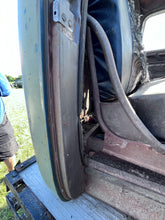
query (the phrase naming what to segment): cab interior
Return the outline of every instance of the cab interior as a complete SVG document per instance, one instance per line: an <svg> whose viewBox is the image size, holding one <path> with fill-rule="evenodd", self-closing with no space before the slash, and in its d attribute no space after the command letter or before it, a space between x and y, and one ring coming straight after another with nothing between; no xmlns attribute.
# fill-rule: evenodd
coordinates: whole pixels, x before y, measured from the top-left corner
<svg viewBox="0 0 165 220"><path fill-rule="evenodd" d="M165 144L165 124L164 120L165 112L164 108L165 100L165 79L162 73L160 78L159 76L160 71L164 68L163 63L164 51L152 51L148 53L144 51L142 39L144 24L148 16L161 13L165 7L163 1L150 1L140 0L142 1L122 0L117 1L113 0L89 0L88 5L85 57L84 65L83 86L83 93L80 105L81 107L80 121L83 128L84 147L87 155L96 155L100 152L104 154L116 157L120 159L160 173L165 174L163 167L164 163ZM158 54L161 54L162 65L159 64ZM155 59L155 67L148 64Z"/></svg>

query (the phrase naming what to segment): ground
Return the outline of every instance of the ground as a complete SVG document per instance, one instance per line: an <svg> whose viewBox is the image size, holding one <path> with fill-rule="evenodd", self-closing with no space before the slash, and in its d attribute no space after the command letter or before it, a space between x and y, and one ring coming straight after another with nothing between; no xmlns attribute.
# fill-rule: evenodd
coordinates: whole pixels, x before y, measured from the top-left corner
<svg viewBox="0 0 165 220"><path fill-rule="evenodd" d="M34 150L33 150L31 138L29 129L27 116L25 104L24 93L23 89L12 89L12 94L9 96L4 98L4 100L8 117L13 127L15 132L15 136L17 141L20 146L20 148L16 155L17 161L20 160L22 162L34 155ZM0 219L3 220L12 220L14 219L10 211L7 206L5 196L7 195L5 185L3 181L4 180L4 176L8 173L7 169L4 164L5 163L0 163Z"/></svg>

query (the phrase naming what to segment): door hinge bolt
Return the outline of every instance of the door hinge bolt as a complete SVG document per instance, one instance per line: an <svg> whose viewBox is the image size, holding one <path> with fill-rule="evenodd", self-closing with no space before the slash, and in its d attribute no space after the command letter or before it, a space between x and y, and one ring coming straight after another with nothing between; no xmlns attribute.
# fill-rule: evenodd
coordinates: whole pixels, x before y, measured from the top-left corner
<svg viewBox="0 0 165 220"><path fill-rule="evenodd" d="M72 27L72 23L70 19L68 22L69 27L71 28Z"/></svg>
<svg viewBox="0 0 165 220"><path fill-rule="evenodd" d="M57 22L61 24L70 31L72 32L74 31L73 29L75 20L74 15L70 9L70 1L68 0L54 0L53 3L53 21L57 23Z"/></svg>
<svg viewBox="0 0 165 220"><path fill-rule="evenodd" d="M62 17L62 19L65 23L66 19L66 16L63 12Z"/></svg>

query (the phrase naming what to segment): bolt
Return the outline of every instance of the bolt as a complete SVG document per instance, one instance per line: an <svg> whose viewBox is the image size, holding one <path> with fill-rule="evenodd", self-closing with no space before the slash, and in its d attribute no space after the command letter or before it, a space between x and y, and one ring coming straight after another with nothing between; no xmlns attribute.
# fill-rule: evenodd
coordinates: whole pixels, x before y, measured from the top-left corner
<svg viewBox="0 0 165 220"><path fill-rule="evenodd" d="M15 171L12 172L12 177L15 177L19 174Z"/></svg>
<svg viewBox="0 0 165 220"><path fill-rule="evenodd" d="M63 21L65 22L66 20L66 16L63 12L62 16L61 16Z"/></svg>
<svg viewBox="0 0 165 220"><path fill-rule="evenodd" d="M72 26L72 21L70 19L68 22L69 27L71 28Z"/></svg>

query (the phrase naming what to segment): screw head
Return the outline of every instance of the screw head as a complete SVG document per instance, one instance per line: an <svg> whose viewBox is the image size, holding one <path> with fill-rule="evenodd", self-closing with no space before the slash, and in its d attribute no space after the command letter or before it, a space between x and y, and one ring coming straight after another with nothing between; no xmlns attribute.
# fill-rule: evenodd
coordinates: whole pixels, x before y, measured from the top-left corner
<svg viewBox="0 0 165 220"><path fill-rule="evenodd" d="M66 20L66 16L63 12L62 16L61 16L63 21L65 22Z"/></svg>
<svg viewBox="0 0 165 220"><path fill-rule="evenodd" d="M69 27L71 28L72 26L72 21L70 19L68 22Z"/></svg>

